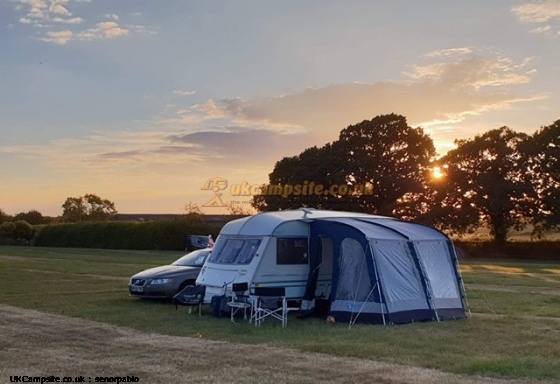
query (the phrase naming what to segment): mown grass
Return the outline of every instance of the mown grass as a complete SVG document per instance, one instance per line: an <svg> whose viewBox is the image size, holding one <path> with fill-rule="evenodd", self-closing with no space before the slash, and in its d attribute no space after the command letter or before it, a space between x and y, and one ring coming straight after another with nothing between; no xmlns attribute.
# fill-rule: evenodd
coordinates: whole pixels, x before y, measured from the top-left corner
<svg viewBox="0 0 560 384"><path fill-rule="evenodd" d="M347 324L327 325L322 318L290 319L288 328L284 329L271 321L258 328L247 324L231 324L228 320L211 317L207 312L201 317L165 302L137 300L127 295L128 276L149 267L168 263L181 256L182 252L129 251L10 247L0 247L0 303L135 328L147 332L196 337L252 344L268 344L341 356L352 356L438 369L451 372L511 378L560 379L560 268L552 263L477 261L463 263L462 268L472 314L472 319L437 323L433 322L394 326L355 325L349 330Z"/></svg>

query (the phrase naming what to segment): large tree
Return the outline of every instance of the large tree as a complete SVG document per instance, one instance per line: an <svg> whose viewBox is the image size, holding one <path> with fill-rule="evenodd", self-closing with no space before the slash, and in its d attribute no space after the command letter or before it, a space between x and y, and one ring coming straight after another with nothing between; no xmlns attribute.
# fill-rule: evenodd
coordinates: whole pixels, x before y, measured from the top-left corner
<svg viewBox="0 0 560 384"><path fill-rule="evenodd" d="M339 139L335 144L339 149L341 171L347 182L352 185L372 185L373 195L364 195L359 197L359 204L363 211L384 215L395 215L401 217L413 218L426 210L425 199L431 195L429 183L432 172L432 162L436 154L432 139L420 128L413 128L408 125L405 117L394 114L378 116L371 120L350 126L341 131Z"/></svg>
<svg viewBox="0 0 560 384"><path fill-rule="evenodd" d="M549 229L560 225L560 120L556 120L553 124L541 128L532 136L527 141L524 149L528 156L527 165L534 189L538 199L538 206L533 216L533 220L536 230Z"/></svg>
<svg viewBox="0 0 560 384"><path fill-rule="evenodd" d="M320 148L314 147L307 149L297 156L287 157L277 162L269 178L269 183L266 187L277 185L308 186L312 183L323 185L326 189L334 185L347 187L352 193L291 194L284 196L265 194L255 195L252 205L259 211L297 208L303 206L326 209L341 209L413 218L421 211L420 206L422 198L429 195L428 181L431 168L430 163L435 155L433 141L419 128L410 128L403 116L392 114L378 116L369 121L365 121L342 130L338 140Z"/></svg>
<svg viewBox="0 0 560 384"><path fill-rule="evenodd" d="M457 147L439 161L446 174L440 183L438 194L441 206L433 211L439 216L439 223L442 227L462 233L475 229L482 225L488 226L496 243L502 244L506 241L508 232L512 228L520 229L527 224L527 219L534 211L534 195L529 176L525 168L527 158L521 147L527 139L527 135L515 132L507 127L502 127L477 136L473 139L456 141Z"/></svg>
<svg viewBox="0 0 560 384"><path fill-rule="evenodd" d="M321 209L353 209L349 206L354 204L353 210L360 208L346 196L341 196L337 194L323 193L315 193L315 185L329 186L345 184L345 180L340 171L340 157L330 143L322 147L312 147L305 150L299 155L291 157L286 157L277 162L273 170L269 175L269 184L262 185L262 193L254 196L252 206L259 211L271 211L285 209L296 209L302 207L311 207ZM298 185L300 189L290 193L286 191Z"/></svg>
<svg viewBox="0 0 560 384"><path fill-rule="evenodd" d="M114 202L107 199L103 199L95 194L88 194L78 197L68 197L62 206L63 210L62 219L66 222L97 221L103 221L108 220L117 213Z"/></svg>

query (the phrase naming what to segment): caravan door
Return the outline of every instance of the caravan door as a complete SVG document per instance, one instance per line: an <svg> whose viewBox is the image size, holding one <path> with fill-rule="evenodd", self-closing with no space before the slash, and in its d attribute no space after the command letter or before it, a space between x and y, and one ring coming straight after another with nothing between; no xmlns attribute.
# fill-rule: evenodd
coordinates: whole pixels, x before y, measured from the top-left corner
<svg viewBox="0 0 560 384"><path fill-rule="evenodd" d="M259 265L254 280L254 285L261 287L286 287L286 297L293 299L297 299L304 296L309 271L308 248L308 238L297 236L280 236L271 238L265 251L264 252L263 259Z"/></svg>

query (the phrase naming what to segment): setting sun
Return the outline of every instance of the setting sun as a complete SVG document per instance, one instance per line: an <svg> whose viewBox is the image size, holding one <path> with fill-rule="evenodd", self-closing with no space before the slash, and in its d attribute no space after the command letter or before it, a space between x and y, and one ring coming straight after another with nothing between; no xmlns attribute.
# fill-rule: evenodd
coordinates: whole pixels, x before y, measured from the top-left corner
<svg viewBox="0 0 560 384"><path fill-rule="evenodd" d="M442 178L443 176L443 174L440 167L434 167L433 170L433 177L436 179Z"/></svg>

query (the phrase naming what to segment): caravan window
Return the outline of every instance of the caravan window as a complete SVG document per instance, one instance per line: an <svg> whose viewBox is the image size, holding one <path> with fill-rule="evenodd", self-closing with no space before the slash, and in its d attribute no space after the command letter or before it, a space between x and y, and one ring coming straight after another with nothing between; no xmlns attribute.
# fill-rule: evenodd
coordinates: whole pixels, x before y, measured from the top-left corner
<svg viewBox="0 0 560 384"><path fill-rule="evenodd" d="M247 264L251 262L261 242L261 239L223 238L216 242L216 244L209 258L210 262L221 264Z"/></svg>
<svg viewBox="0 0 560 384"><path fill-rule="evenodd" d="M277 265L294 264L308 264L308 238L277 238Z"/></svg>

